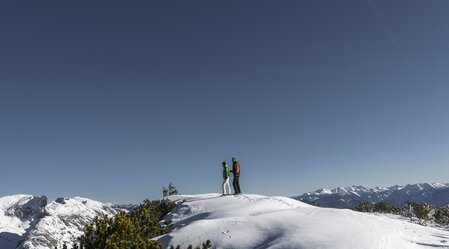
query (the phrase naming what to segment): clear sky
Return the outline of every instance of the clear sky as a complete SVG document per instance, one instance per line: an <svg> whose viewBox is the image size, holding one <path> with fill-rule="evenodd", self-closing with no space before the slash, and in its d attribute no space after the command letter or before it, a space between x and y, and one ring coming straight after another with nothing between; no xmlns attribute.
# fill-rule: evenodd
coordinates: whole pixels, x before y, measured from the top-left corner
<svg viewBox="0 0 449 249"><path fill-rule="evenodd" d="M242 166L241 185L243 192L270 195L295 196L318 188L356 185L383 186L421 182L448 182L449 168L449 1L375 0L319 1L10 1L0 3L0 196L20 193L58 197L82 196L102 201L125 203L160 198L162 186L171 182L184 194L219 192L221 183L221 162L236 156Z"/></svg>

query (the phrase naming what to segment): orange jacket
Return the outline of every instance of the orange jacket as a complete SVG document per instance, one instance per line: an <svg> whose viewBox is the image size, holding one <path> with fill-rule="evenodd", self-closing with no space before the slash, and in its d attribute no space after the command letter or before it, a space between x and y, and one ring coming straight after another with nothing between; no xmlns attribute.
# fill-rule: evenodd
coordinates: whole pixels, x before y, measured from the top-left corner
<svg viewBox="0 0 449 249"><path fill-rule="evenodd" d="M233 175L235 176L239 176L240 174L240 166L238 162L236 161L234 162L233 163Z"/></svg>

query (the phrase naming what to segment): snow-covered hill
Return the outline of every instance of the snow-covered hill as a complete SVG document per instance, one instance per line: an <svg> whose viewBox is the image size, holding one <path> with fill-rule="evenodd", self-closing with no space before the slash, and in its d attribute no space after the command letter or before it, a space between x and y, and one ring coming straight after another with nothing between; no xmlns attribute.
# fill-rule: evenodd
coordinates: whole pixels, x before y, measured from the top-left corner
<svg viewBox="0 0 449 249"><path fill-rule="evenodd" d="M355 208L361 200L373 202L378 202L383 201L396 206L402 206L408 201L420 203L424 202L440 206L449 204L449 184L435 183L421 183L419 184L410 184L405 186L379 187L371 188L360 186L344 187L346 188L339 187L331 190L322 188L315 191L304 194L293 198L313 205L324 207L345 208Z"/></svg>
<svg viewBox="0 0 449 249"><path fill-rule="evenodd" d="M56 244L61 249L63 241L69 244L82 234L85 224L92 223L95 216L115 215L116 211L112 205L102 203L88 199L79 197L65 199L60 197L55 201L48 203L47 197L43 196L19 195L0 197L0 249L44 249L53 248Z"/></svg>
<svg viewBox="0 0 449 249"><path fill-rule="evenodd" d="M184 201L166 217L174 221L174 232L156 238L163 243L164 249L172 245L181 244L184 248L189 244L197 245L209 239L212 241L214 248L230 248L237 249L260 248L343 249L407 249L430 248L449 248L449 231L417 225L397 216L391 216L361 213L344 209L323 208L312 206L290 198L282 197L270 197L255 195L226 196L222 197L218 194L206 194L202 195L182 196L170 197L174 200Z"/></svg>

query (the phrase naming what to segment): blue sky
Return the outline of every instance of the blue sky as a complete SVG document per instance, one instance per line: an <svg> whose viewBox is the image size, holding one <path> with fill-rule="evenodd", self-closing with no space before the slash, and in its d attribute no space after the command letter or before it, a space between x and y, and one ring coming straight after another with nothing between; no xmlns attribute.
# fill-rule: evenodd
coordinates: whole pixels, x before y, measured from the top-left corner
<svg viewBox="0 0 449 249"><path fill-rule="evenodd" d="M104 201L126 203L161 197L161 188L171 182L184 194L220 192L222 161L237 157L242 167L241 186L245 193L292 196L320 188L352 185L383 186L421 182L446 182L449 174L449 21L447 1L324 1L71 1L18 1L0 4L1 35L0 44L0 196L22 193L50 196L82 196Z"/></svg>

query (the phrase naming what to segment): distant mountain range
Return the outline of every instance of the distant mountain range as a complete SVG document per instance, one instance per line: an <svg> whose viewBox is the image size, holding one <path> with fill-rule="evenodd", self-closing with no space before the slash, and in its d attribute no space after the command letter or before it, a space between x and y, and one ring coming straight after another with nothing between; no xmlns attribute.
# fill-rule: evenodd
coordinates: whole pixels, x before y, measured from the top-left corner
<svg viewBox="0 0 449 249"><path fill-rule="evenodd" d="M0 249L44 249L55 248L56 244L60 249L65 241L70 248L75 239L83 234L85 224L93 223L94 218L98 216L102 217L106 215L110 216L114 216L119 208L111 204L106 204L85 198L78 197L72 198L59 198L54 201L49 202L46 196L17 195L0 197Z"/></svg>
<svg viewBox="0 0 449 249"><path fill-rule="evenodd" d="M342 208L355 208L360 201L379 202L383 201L396 206L401 206L405 205L407 201L421 203L423 202L441 206L449 204L449 183L421 183L417 184L410 184L405 186L379 187L371 188L362 186L340 187L333 189L328 189L322 188L315 191L303 194L293 198L300 201L317 206L323 207Z"/></svg>

